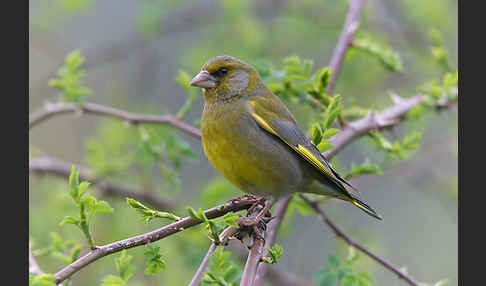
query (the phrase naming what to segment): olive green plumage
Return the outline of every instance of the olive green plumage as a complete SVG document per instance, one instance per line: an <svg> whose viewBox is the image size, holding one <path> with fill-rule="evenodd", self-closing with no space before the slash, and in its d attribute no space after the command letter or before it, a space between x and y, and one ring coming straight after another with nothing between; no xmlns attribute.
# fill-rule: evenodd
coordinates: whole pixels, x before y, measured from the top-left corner
<svg viewBox="0 0 486 286"><path fill-rule="evenodd" d="M382 219L374 210L361 200L349 184L334 171L329 163L301 130L292 115L283 103L265 86L256 70L248 64L231 56L218 56L208 61L202 68L200 73L191 81L191 85L203 88L205 104L201 122L202 142L204 151L212 165L225 177L244 192L266 197L279 197L297 192L327 195L349 201L373 217ZM351 189L345 189L347 184Z"/></svg>

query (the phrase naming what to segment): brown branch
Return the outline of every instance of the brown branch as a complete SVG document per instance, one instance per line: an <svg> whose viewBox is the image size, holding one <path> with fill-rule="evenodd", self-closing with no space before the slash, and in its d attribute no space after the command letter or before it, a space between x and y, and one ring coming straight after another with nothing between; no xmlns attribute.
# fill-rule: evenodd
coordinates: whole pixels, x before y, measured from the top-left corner
<svg viewBox="0 0 486 286"><path fill-rule="evenodd" d="M356 31L359 26L359 19L364 1L365 0L351 0L343 28L337 44L335 48L328 67L332 70L332 74L325 92L332 97L332 95L336 80L341 68L343 60L348 49L351 44L354 35Z"/></svg>
<svg viewBox="0 0 486 286"><path fill-rule="evenodd" d="M328 159L334 155L356 139L372 130L387 128L397 125L406 115L412 108L422 103L428 95L423 94L419 94L410 98L401 98L396 95L392 94L390 95L395 103L395 105L391 106L376 114L373 110L366 117L349 123L337 134L330 139L330 142L336 147L322 154ZM445 108L451 107L454 102L457 101L458 95L457 90L455 90L455 99L449 99L443 98L436 103L436 108L439 110Z"/></svg>
<svg viewBox="0 0 486 286"><path fill-rule="evenodd" d="M277 232L283 220L284 216L289 204L292 199L291 195L290 197L281 200L276 209L275 216L269 224L267 231L267 237L266 241L265 248L270 248L274 245L276 240ZM255 286L259 286L263 284L263 278L265 274L267 266L266 267L267 263L261 263L258 267L255 279L252 285ZM265 250L264 255L268 254L268 250Z"/></svg>
<svg viewBox="0 0 486 286"><path fill-rule="evenodd" d="M189 216L178 221L153 231L123 240L114 242L103 246L97 247L72 263L59 271L55 275L56 277L55 282L58 284L71 276L93 262L105 256L127 249L151 243L177 233L186 229L200 224L202 221L193 218ZM236 201L230 201L223 205L215 207L205 211L204 213L208 219L216 218L224 215L229 212L234 212L247 209L254 203L257 201L253 200L238 200Z"/></svg>
<svg viewBox="0 0 486 286"><path fill-rule="evenodd" d="M262 257L264 248L264 237L262 238L254 238L252 247L251 247L243 272L240 283L240 286L252 286L256 275L258 265ZM265 234L265 232L262 233Z"/></svg>
<svg viewBox="0 0 486 286"><path fill-rule="evenodd" d="M312 284L311 281L305 280L303 278L295 276L294 274L285 271L281 271L273 267L269 267L266 271L266 276L271 282L272 280L273 285L286 286L309 286ZM237 255L242 259L243 263L246 262L247 257L248 253L246 247L245 248L239 245L234 244L229 246L230 250Z"/></svg>
<svg viewBox="0 0 486 286"><path fill-rule="evenodd" d="M322 220L334 231L336 235L342 239L348 244L361 251L371 258L378 262L391 271L396 274L402 279L412 286L419 286L418 282L410 276L400 270L389 262L373 253L365 247L354 241L335 224L331 220L319 206L317 203L311 200L301 193L300 196L305 202L311 206Z"/></svg>
<svg viewBox="0 0 486 286"><path fill-rule="evenodd" d="M218 246L215 242L212 242L209 249L208 250L195 275L191 281L188 285L189 286L199 286L202 278L209 264L209 261L210 257L215 251Z"/></svg>
<svg viewBox="0 0 486 286"><path fill-rule="evenodd" d="M29 119L29 129L50 118L55 116L68 113L83 112L89 114L118 118L129 122L135 125L143 123L158 124L167 124L177 128L194 137L200 139L201 135L200 130L192 126L181 121L172 115L165 115L161 116L155 115L148 115L132 113L125 111L102 105L93 103L73 104L75 103L56 103L54 104L47 104L43 110L33 113Z"/></svg>
<svg viewBox="0 0 486 286"><path fill-rule="evenodd" d="M89 181L101 191L103 195L108 196L129 197L142 202L146 202L160 210L172 210L176 208L176 203L172 201L160 199L148 192L143 192L118 185L111 184L105 180L102 180L92 175L93 172L83 167L76 167L80 172L80 179L83 180ZM47 157L40 157L29 160L29 171L37 173L48 173L68 178L71 173L71 167L75 164L71 164Z"/></svg>
<svg viewBox="0 0 486 286"><path fill-rule="evenodd" d="M219 235L219 243L217 243L213 241L210 246L208 250L195 275L191 281L188 286L196 286L200 285L201 280L209 264L210 257L214 252L218 246L225 245L232 235L233 235L237 232L237 228L236 228L229 226Z"/></svg>

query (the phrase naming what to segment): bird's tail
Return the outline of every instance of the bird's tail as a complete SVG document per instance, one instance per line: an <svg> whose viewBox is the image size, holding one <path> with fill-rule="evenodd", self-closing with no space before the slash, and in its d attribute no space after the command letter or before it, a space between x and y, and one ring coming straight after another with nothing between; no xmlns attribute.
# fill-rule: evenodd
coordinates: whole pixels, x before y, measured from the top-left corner
<svg viewBox="0 0 486 286"><path fill-rule="evenodd" d="M356 206L365 212L369 215L380 220L382 220L382 217L376 211L361 200L355 197L351 197L347 199Z"/></svg>

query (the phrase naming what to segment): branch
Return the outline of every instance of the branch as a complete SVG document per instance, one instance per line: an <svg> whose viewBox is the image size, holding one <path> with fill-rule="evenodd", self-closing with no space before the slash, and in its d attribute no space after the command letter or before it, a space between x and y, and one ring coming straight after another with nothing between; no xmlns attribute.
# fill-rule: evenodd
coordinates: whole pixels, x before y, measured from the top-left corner
<svg viewBox="0 0 486 286"><path fill-rule="evenodd" d="M396 95L391 94L392 99L396 104L386 109L377 114L372 110L369 115L361 119L349 123L337 134L330 139L330 142L336 147L322 154L329 159L354 140L374 129L381 129L394 126L398 124L412 108L423 102L427 95L423 94L419 94L410 98L401 98ZM458 96L457 90L455 90L456 97L453 99L442 99L437 102L436 107L438 110L449 107L457 100Z"/></svg>
<svg viewBox="0 0 486 286"><path fill-rule="evenodd" d="M200 224L202 221L193 218L189 216L178 221L148 233L140 235L123 240L111 243L103 246L97 247L61 270L55 274L56 277L55 282L58 284L71 276L93 262L103 257L120 251L124 249L128 249L157 241L186 229ZM256 201L252 200L239 200L237 201L230 201L223 205L215 207L205 211L204 213L208 219L216 218L224 215L229 212L247 209Z"/></svg>
<svg viewBox="0 0 486 286"><path fill-rule="evenodd" d="M270 222L267 231L267 237L265 247L270 249L274 245L276 240L277 232L281 224L289 204L292 199L292 196L284 199L278 204L276 211L275 216ZM263 278L265 274L267 266L267 263L263 263L258 266L256 275L253 286L259 286L263 284ZM268 250L265 250L264 255L268 254Z"/></svg>
<svg viewBox="0 0 486 286"><path fill-rule="evenodd" d="M255 238L254 236L253 244L250 250L243 272L240 283L240 286L252 286L256 275L258 265L262 257L264 248L264 238ZM265 232L262 233L265 234Z"/></svg>
<svg viewBox="0 0 486 286"><path fill-rule="evenodd" d="M89 181L101 191L103 195L109 196L130 197L143 202L147 202L161 210L172 210L176 208L176 203L172 201L162 200L153 195L149 192L142 192L117 185L112 184L104 180L97 178L92 175L92 171L82 167L78 167L80 170L80 179L82 180ZM36 173L49 173L68 178L71 173L71 166L75 164L66 163L58 160L47 157L38 157L40 158L29 159L29 170Z"/></svg>
<svg viewBox="0 0 486 286"><path fill-rule="evenodd" d="M269 267L266 271L266 276L271 282L272 280L272 285L287 286L308 286L312 285L311 281L303 279L294 275L294 274L285 271L281 271L277 268ZM247 257L248 253L246 248L239 245L234 244L229 246L230 250L237 255L244 261L246 262Z"/></svg>
<svg viewBox="0 0 486 286"><path fill-rule="evenodd" d="M209 264L209 261L210 257L214 252L218 246L225 245L231 236L235 234L237 231L237 229L233 227L229 226L219 235L219 239L220 243L218 245L214 240L211 244L209 249L199 267L195 275L188 286L196 286L200 285L201 280Z"/></svg>
<svg viewBox="0 0 486 286"><path fill-rule="evenodd" d="M194 137L200 139L201 135L200 130L179 120L174 115L165 115L161 116L153 115L148 115L132 113L125 111L102 105L93 103L73 104L75 103L57 103L53 104L47 104L43 110L33 113L29 119L29 129L50 118L55 116L68 113L83 112L89 114L118 118L129 122L135 125L142 123L161 124L167 124L177 128Z"/></svg>
<svg viewBox="0 0 486 286"><path fill-rule="evenodd" d="M318 205L317 203L311 200L301 193L300 196L301 198L314 209L321 219L334 231L336 235L344 240L348 244L358 249L388 269L396 274L402 279L412 286L419 286L418 282L411 277L394 266L389 262L373 253L369 250L363 246L354 241L336 225L330 220L330 219Z"/></svg>
<svg viewBox="0 0 486 286"><path fill-rule="evenodd" d="M208 250L195 275L191 281L188 285L189 286L199 286L202 278L209 264L209 261L210 257L214 252L218 246L215 242L212 242L209 249Z"/></svg>
<svg viewBox="0 0 486 286"><path fill-rule="evenodd" d="M332 56L328 67L332 70L332 74L326 89L326 93L331 96L334 88L335 82L341 68L343 60L348 49L352 42L355 33L359 26L359 19L364 1L365 0L351 0L343 28L339 39Z"/></svg>

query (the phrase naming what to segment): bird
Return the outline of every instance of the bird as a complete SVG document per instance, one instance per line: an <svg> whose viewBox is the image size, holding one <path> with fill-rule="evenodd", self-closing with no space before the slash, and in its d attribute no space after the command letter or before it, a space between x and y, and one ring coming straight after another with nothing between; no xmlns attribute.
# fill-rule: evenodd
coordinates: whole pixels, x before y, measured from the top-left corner
<svg viewBox="0 0 486 286"><path fill-rule="evenodd" d="M357 190L335 171L329 162L300 128L296 120L282 101L266 87L257 70L249 64L232 56L225 55L212 58L203 65L200 71L190 82L190 86L202 88L205 102L201 118L201 138L204 152L211 164L228 180L245 193L274 200L297 193L310 193L329 196L349 202L371 216L381 220L382 218L377 212L361 199Z"/></svg>

